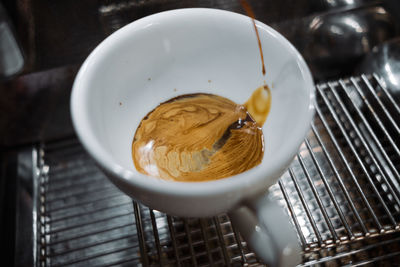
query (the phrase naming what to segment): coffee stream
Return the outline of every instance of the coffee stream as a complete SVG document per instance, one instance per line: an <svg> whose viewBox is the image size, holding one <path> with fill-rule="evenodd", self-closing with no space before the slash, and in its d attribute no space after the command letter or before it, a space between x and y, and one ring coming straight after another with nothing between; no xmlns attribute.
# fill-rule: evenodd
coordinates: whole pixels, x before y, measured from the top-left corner
<svg viewBox="0 0 400 267"><path fill-rule="evenodd" d="M264 85L260 87L255 90L250 98L244 105L248 111L255 119L259 124L259 125L263 125L269 113L270 108L271 104L271 93L269 87L264 80ZM245 11L247 15L251 17L252 22L257 38L260 55L262 66L262 73L264 77L266 74L264 59L262 47L258 30L255 21L255 15L249 3L245 0L241 0L240 2Z"/></svg>
<svg viewBox="0 0 400 267"><path fill-rule="evenodd" d="M264 81L264 85L256 89L244 105L239 105L226 98L210 94L195 94L179 96L161 104L148 114L141 122L136 132L132 145L132 155L136 169L141 173L169 180L188 182L206 181L219 179L241 173L261 163L264 151L264 142L261 127L267 118L271 104L271 91ZM246 0L241 0L242 5L252 20L258 41L262 64L262 73L265 77L265 69L262 49L258 31L255 24L254 15Z"/></svg>
<svg viewBox="0 0 400 267"><path fill-rule="evenodd" d="M259 164L263 156L263 138L262 131L243 106L235 103L223 97L209 94L194 94L190 95L184 95L163 103L146 116L137 130L132 149L134 162L138 171L145 174L170 180L192 182L218 179L234 175L245 171Z"/></svg>
<svg viewBox="0 0 400 267"><path fill-rule="evenodd" d="M258 30L255 23L255 15L250 5L247 1L248 0L241 0L240 2L245 11L250 18L251 16L253 26L255 31L258 43L258 47L259 47L261 61L262 67L262 74L265 76L266 73L264 59L261 42L260 39Z"/></svg>

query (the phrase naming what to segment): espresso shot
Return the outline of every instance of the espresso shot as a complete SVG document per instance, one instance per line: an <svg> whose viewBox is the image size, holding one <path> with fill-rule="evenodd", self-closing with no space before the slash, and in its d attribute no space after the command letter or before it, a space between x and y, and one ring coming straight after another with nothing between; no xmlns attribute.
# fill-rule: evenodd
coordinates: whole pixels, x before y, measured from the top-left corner
<svg viewBox="0 0 400 267"><path fill-rule="evenodd" d="M241 173L256 166L261 163L264 151L264 145L263 134L259 124L254 120L244 105L239 105L228 99L220 96L209 94L191 94L179 96L161 104L148 114L141 122L136 132L132 145L132 155L135 166L138 171L144 174L169 180L185 182L194 182L220 179Z"/></svg>

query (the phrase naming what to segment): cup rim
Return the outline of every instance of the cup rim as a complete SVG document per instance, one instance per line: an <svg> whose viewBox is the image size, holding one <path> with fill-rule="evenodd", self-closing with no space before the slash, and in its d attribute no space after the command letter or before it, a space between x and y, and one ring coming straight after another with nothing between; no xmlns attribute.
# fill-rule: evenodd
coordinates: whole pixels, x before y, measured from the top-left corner
<svg viewBox="0 0 400 267"><path fill-rule="evenodd" d="M82 112L82 108L90 97L89 92L90 85L87 79L91 71L91 65L95 59L112 50L112 45L129 32L137 28L144 27L155 20L162 19L176 19L180 16L190 16L192 20L195 15L201 15L222 16L227 19L248 21L250 18L244 15L224 10L205 8L185 8L161 12L137 20L121 28L109 36L94 49L82 65L75 79L72 89L70 106L72 122L78 137L83 146L102 169L127 186L135 187L143 190L184 197L193 196L216 195L249 188L264 181L271 181L267 184L275 183L279 176L288 166L297 152L308 132L314 113L315 92L314 83L309 68L301 55L289 41L276 31L262 22L256 21L256 26L270 34L285 46L286 50L295 55L305 84L309 91L309 105L305 122L298 131L300 133L289 140L291 144L288 153L281 153L274 161L268 169L262 168L262 164L237 175L217 180L198 182L185 182L169 181L133 172L124 168L113 159L100 144L92 130L88 125L90 120L87 112Z"/></svg>

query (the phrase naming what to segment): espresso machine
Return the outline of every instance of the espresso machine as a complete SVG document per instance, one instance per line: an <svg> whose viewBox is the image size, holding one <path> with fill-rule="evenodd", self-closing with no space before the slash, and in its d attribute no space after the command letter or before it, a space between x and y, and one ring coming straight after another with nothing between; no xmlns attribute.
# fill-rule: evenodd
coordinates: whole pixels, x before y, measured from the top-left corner
<svg viewBox="0 0 400 267"><path fill-rule="evenodd" d="M179 218L151 209L133 200L118 190L103 174L78 141L72 126L69 104L73 81L83 61L100 42L123 26L148 15L172 9L201 7L221 9L245 14L240 2L235 0L91 0L79 1L57 0L1 0L0 5L0 187L1 239L5 245L2 258L7 266L264 266L242 238L225 213L211 218ZM257 20L269 25L289 40L302 55L311 69L316 86L316 113L309 133L290 167L270 190L269 196L279 202L296 230L302 250L302 266L391 266L400 264L400 70L400 3L396 0L278 0L263 1L249 0Z"/></svg>

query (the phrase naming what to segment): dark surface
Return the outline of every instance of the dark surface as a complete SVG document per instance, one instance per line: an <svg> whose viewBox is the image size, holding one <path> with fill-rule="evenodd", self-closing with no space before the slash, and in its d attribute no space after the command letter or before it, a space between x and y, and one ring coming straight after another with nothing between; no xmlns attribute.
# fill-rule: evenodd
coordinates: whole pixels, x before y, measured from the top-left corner
<svg viewBox="0 0 400 267"><path fill-rule="evenodd" d="M59 0L55 1L47 0L34 1L30 0L21 0L17 2L6 0L5 3L18 30L18 34L22 42L30 60L26 68L26 72L37 71L73 64L80 64L87 56L93 48L112 32L133 21L154 13L179 8L202 7L223 9L244 14L245 13L238 1L234 0L154 0L114 0L97 0L77 1ZM335 13L354 8L382 3L378 0L357 0L349 4L348 1L308 0L297 1L285 0L263 1L249 0L257 19L278 29L280 24L284 22L291 22L292 28L299 28L298 21L310 16L320 15L328 12ZM300 40L285 29L281 32L295 43Z"/></svg>
<svg viewBox="0 0 400 267"><path fill-rule="evenodd" d="M45 140L56 139L68 135L72 135L73 131L69 111L69 100L72 83L78 68L77 66L70 66L46 71L33 73L22 76L6 83L0 84L0 145L7 147L28 144Z"/></svg>
<svg viewBox="0 0 400 267"><path fill-rule="evenodd" d="M107 36L121 27L133 21L148 15L177 8L202 7L225 9L236 12L244 13L238 1L226 0L217 1L203 0L172 0L168 1L162 0L133 1L123 0L112 1L104 0L71 1L67 0L60 0L56 1L46 0L35 1L23 0L17 3L17 10L31 10L29 14L20 13L13 16L18 29L21 36L26 35L28 30L32 40L25 40L25 48L31 47L31 63L26 70L35 71L63 66L69 64L80 64L93 48ZM269 24L291 19L303 17L313 12L307 1L293 1L289 0L273 1L254 1L249 1L255 12L257 19ZM28 27L20 27L23 23L28 23ZM9 4L11 10L16 9Z"/></svg>
<svg viewBox="0 0 400 267"><path fill-rule="evenodd" d="M73 134L69 110L69 97L73 80L79 67L92 50L105 38L114 31L135 20L154 13L177 8L194 7L210 7L245 13L237 0L188 0L184 1L168 0L118 0L114 1L106 0L71 1L67 0L40 0L36 1L28 0L10 1L6 0L4 3L17 30L18 36L26 56L25 72L21 76L0 85L0 146L12 147L60 138ZM349 4L343 1L312 0L294 1L290 0L260 1L249 1L253 8L257 19L272 26L290 40L304 56L309 64L315 78L319 81L349 75L354 67L373 46L397 35L398 31L392 15L378 5L383 1L359 0ZM344 34L333 36L329 31L331 22L336 23L334 19L347 14L362 19L365 36L357 33L357 29L348 31ZM312 27L315 19L325 21L319 28ZM346 24L340 22L339 26L346 30ZM359 49L352 50L353 46Z"/></svg>
<svg viewBox="0 0 400 267"><path fill-rule="evenodd" d="M34 172L32 148L23 149L18 151L17 166L15 202L16 211L15 224L15 248L14 255L15 266L32 266L34 261L34 257L32 252L34 243L33 228L35 218L32 215L32 211L35 210L33 198L34 196L34 184L35 178L33 178Z"/></svg>
<svg viewBox="0 0 400 267"><path fill-rule="evenodd" d="M16 209L17 173L17 155L16 151L7 151L9 152L2 151L2 155L0 157L1 162L0 165L0 240L3 240L4 244L0 254L3 262L4 266L14 266L15 237L16 229Z"/></svg>

